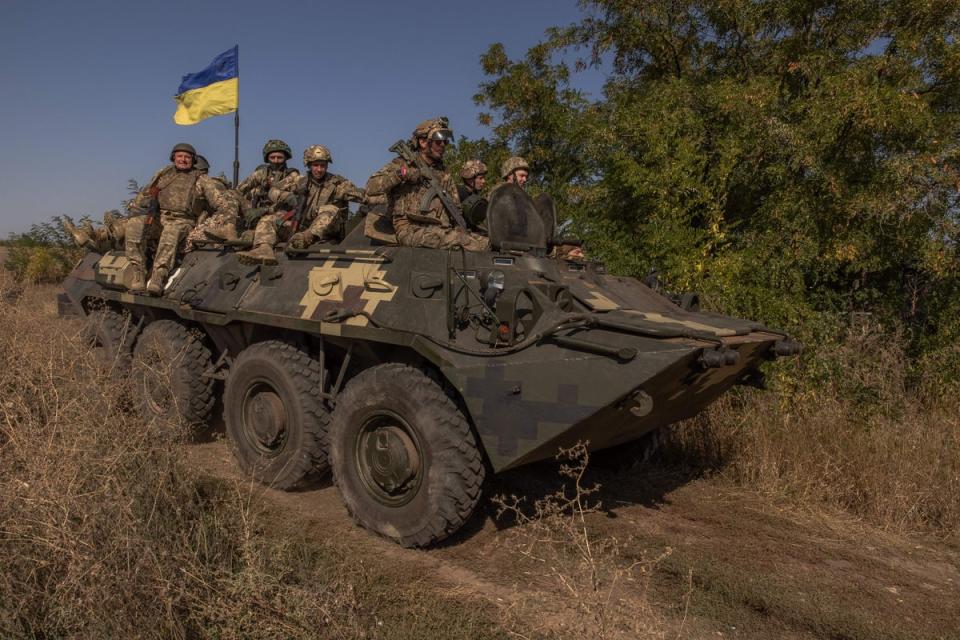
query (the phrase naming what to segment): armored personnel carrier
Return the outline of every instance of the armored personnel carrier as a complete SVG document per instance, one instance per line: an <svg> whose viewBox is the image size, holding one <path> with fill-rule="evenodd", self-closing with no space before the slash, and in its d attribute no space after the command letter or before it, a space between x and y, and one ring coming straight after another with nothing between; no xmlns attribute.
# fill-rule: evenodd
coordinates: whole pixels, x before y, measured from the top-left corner
<svg viewBox="0 0 960 640"><path fill-rule="evenodd" d="M599 263L548 257L555 219L549 198L533 200L514 185L495 189L486 212L492 250L484 253L404 247L370 239L374 213L338 244L320 244L278 256L279 265L243 266L230 249L202 248L186 254L159 297L129 294L124 286L131 269L122 253L88 254L65 281L65 307L86 316L86 335L102 353L130 370L146 418L202 424L209 420L217 396L222 396L227 436L240 468L259 482L290 489L329 469L351 514L362 525L405 546L428 546L455 532L472 516L486 476L552 456L581 440L594 450L618 446L697 413L730 387L750 379L764 360L798 353L799 345L783 334L751 321L697 311L688 298L681 306L634 279L607 274Z"/></svg>

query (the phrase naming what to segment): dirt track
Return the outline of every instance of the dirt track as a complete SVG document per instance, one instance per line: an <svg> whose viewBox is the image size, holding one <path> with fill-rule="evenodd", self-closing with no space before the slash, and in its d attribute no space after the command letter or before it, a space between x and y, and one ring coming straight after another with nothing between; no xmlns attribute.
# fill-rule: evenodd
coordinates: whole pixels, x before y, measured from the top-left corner
<svg viewBox="0 0 960 640"><path fill-rule="evenodd" d="M652 571L651 593L640 593L644 585L627 586L625 594L653 602L656 613L666 619L671 637L796 638L960 638L960 550L942 541L895 536L835 517L791 513L762 498L710 480L687 481L661 469L625 472L597 471L591 481L602 481L605 512L591 514L587 520L595 538L616 539L624 562L672 550ZM533 612L540 617L533 630L563 636L565 623L582 614L571 605L570 595L552 573L520 556L509 543L516 531L497 522L487 500L468 528L447 544L429 551L405 550L355 527L339 500L336 489L327 482L307 491L288 493L264 489L269 504L283 515L278 519L320 538L336 537L385 567L420 575L419 586L487 601L511 611ZM548 494L551 470L540 466L496 478L493 493ZM191 446L190 454L201 468L223 478L238 479L230 452L222 442Z"/></svg>

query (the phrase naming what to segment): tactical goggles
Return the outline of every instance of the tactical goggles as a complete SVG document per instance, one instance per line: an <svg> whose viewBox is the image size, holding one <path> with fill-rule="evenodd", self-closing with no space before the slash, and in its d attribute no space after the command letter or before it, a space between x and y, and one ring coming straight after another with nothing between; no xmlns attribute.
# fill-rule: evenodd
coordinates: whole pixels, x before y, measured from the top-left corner
<svg viewBox="0 0 960 640"><path fill-rule="evenodd" d="M432 140L442 141L449 143L453 143L453 133L451 129L445 128L438 128L436 129L432 129L427 136L428 140L434 141Z"/></svg>

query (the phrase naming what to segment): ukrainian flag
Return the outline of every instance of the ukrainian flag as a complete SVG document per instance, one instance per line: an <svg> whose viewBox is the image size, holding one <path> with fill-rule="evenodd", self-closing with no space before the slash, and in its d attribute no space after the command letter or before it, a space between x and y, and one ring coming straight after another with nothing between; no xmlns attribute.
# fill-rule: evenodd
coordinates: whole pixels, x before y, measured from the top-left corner
<svg viewBox="0 0 960 640"><path fill-rule="evenodd" d="M217 56L209 66L201 71L183 76L182 81L175 99L177 103L177 109L174 115L174 122L181 125L193 125L208 117L235 112L238 108L239 97L238 90L238 45Z"/></svg>

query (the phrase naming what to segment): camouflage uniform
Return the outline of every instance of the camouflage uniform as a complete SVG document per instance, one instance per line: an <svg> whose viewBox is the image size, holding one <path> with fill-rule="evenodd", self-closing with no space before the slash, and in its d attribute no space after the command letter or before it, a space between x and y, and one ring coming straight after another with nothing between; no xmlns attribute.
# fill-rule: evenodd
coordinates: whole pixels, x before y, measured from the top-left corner
<svg viewBox="0 0 960 640"><path fill-rule="evenodd" d="M423 175L413 182L405 177L408 169L404 160L398 156L369 178L366 187L366 194L371 201L386 200L386 214L392 215L392 222L398 242L402 245L435 248L451 248L460 246L469 251L485 251L489 249L489 239L453 225L448 214L439 197L428 203L422 201L432 190L429 180ZM440 186L458 207L459 199L455 183L441 161L434 161L431 166L440 181ZM421 123L414 132L414 142L420 137L426 137L434 130L445 126L445 118ZM425 163L432 164L425 159Z"/></svg>
<svg viewBox="0 0 960 640"><path fill-rule="evenodd" d="M457 185L457 191L464 217L469 226L470 230L482 233L486 232L485 222L487 201L482 194L483 188L477 188L476 183L471 184L467 181L476 180L478 176L485 176L487 168L483 162L477 159L471 159L464 163L460 175L463 182Z"/></svg>
<svg viewBox="0 0 960 640"><path fill-rule="evenodd" d="M222 199L228 202L228 206L222 210L218 210L204 197L197 198L194 202L194 211L197 216L198 223L187 235L185 245L185 251L190 251L194 249L196 244L213 244L213 246L222 246L221 242L212 242L208 232L231 225L235 227L238 218L238 214L243 208L243 199L237 191L231 188L230 183L224 175L210 177L213 182L213 188L220 192Z"/></svg>
<svg viewBox="0 0 960 640"><path fill-rule="evenodd" d="M295 180L301 176L296 168L288 167L284 164L277 167L270 164L261 164L250 175L238 184L236 191L254 208L270 206L268 195L271 189L287 179Z"/></svg>
<svg viewBox="0 0 960 640"><path fill-rule="evenodd" d="M303 202L299 224L305 247L318 239L330 239L339 240L343 238L349 202L362 202L365 194L349 180L339 175L327 172L320 181L309 175L285 181L270 193L271 201L279 203L288 199L291 195ZM257 233L260 233L261 225L257 224ZM270 229L276 230L276 222ZM260 243L255 238L255 244Z"/></svg>
<svg viewBox="0 0 960 640"><path fill-rule="evenodd" d="M309 172L304 176L290 175L268 191L268 200L272 205L272 211L261 217L254 232L253 249L238 253L238 258L246 264L276 264L276 259L273 249L278 240L278 232L288 235L292 227L285 224L295 209L300 212L299 226L303 229L290 238L290 247L304 248L318 239L327 240L339 240L343 238L349 201L362 202L364 193L344 177L331 173L326 170L332 159L329 148L315 143L304 150L303 161ZM313 176L314 166L322 166L323 174L319 179ZM284 207L292 211L283 212Z"/></svg>
<svg viewBox="0 0 960 640"><path fill-rule="evenodd" d="M181 171L171 164L160 170L150 181L150 186L141 191L134 200L131 209L143 211L147 210L152 197L150 192L156 190L160 213L160 220L152 220L148 213L129 218L126 227L125 250L128 260L139 269L142 276L146 261L145 248L146 242L156 236L158 243L149 287L155 291L154 282L162 283L174 265L179 245L194 226L197 219L195 204L198 199L204 199L216 214L237 216L236 203L223 195L223 185L193 168Z"/></svg>

